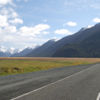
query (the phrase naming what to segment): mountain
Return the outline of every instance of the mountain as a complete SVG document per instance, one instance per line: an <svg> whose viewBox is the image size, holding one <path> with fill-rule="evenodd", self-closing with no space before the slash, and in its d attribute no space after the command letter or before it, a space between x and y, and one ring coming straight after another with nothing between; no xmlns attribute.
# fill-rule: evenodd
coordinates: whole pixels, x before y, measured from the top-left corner
<svg viewBox="0 0 100 100"><path fill-rule="evenodd" d="M100 24L98 24L93 27L89 29L87 29L83 31L82 32L80 35L83 39L80 40L80 39L77 40L73 43L66 44L57 50L53 55L53 57L100 57Z"/></svg>
<svg viewBox="0 0 100 100"><path fill-rule="evenodd" d="M40 47L28 54L27 56L32 57L99 57L99 52L100 48L99 46L100 42L99 37L100 39L99 33L100 35L100 23L98 24L97 24L94 26L90 28L83 28L76 33L72 35L68 36L65 37L60 40L55 42L56 41L49 41Z"/></svg>
<svg viewBox="0 0 100 100"><path fill-rule="evenodd" d="M12 57L22 57L26 55L32 51L34 49L30 48L26 48L20 52L15 53L10 56Z"/></svg>
<svg viewBox="0 0 100 100"><path fill-rule="evenodd" d="M9 52L4 52L0 51L0 57L7 57L11 56L11 53Z"/></svg>
<svg viewBox="0 0 100 100"><path fill-rule="evenodd" d="M9 48L7 49L6 47L0 46L0 57L9 57L13 54L17 53L19 50L14 48Z"/></svg>
<svg viewBox="0 0 100 100"><path fill-rule="evenodd" d="M49 56L48 48L49 48L53 45L55 44L55 40L53 39L46 42L46 43L32 51L32 52L26 55L26 56L31 57L42 57Z"/></svg>

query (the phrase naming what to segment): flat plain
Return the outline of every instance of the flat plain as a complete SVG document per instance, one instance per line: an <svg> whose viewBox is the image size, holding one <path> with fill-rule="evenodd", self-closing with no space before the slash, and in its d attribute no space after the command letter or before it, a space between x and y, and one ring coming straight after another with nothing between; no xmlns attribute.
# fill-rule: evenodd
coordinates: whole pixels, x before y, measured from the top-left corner
<svg viewBox="0 0 100 100"><path fill-rule="evenodd" d="M26 57L1 57L0 60L0 75L9 75L14 74L25 73L37 71L43 70L47 70L53 68L65 67L65 66L67 67L81 65L86 65L90 64L99 63L100 61L100 59L98 58L54 58L38 57L28 57L30 58Z"/></svg>

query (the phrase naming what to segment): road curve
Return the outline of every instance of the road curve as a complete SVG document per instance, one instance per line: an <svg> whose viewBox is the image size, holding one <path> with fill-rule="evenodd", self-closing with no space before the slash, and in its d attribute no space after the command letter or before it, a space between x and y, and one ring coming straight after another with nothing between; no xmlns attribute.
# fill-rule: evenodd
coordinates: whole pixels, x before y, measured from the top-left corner
<svg viewBox="0 0 100 100"><path fill-rule="evenodd" d="M46 71L42 71L30 73L25 74L15 75L4 76L0 77L0 100L9 100L13 98L13 100L14 100L14 97L17 100L66 100L68 97L68 100L89 100L91 99L74 99L74 97L76 98L79 94L79 98L82 92L82 91L86 92L84 89L86 88L85 85L87 86L87 90L90 85L88 84L86 85L85 83L90 83L90 81L95 81L91 79L97 79L97 74L99 74L98 72L100 69L98 66L100 65L98 64L95 65L81 66L74 66L59 68L51 69ZM98 80L98 82L95 83L91 86L95 87L99 85L95 84L99 82L99 79ZM19 96L24 94L27 93L28 93L28 95L22 96L20 98L17 96ZM82 90L80 85L82 85L82 83L84 88ZM86 74L82 74L80 71L84 72ZM31 91L35 90L34 91L36 92L29 92ZM98 90L96 93L99 92ZM74 94L77 93L78 95ZM78 90L80 89L81 91ZM87 71L88 70L90 71ZM77 75L78 74L80 75ZM85 80L86 79L88 80ZM48 85L49 84L51 85ZM98 88L99 90L99 87ZM69 98L70 96L70 99Z"/></svg>

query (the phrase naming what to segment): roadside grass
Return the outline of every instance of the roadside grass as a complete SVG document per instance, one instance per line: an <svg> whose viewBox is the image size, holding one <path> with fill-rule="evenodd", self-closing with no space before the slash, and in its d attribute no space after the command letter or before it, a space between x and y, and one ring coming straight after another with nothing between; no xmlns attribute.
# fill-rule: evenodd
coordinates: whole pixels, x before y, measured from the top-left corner
<svg viewBox="0 0 100 100"><path fill-rule="evenodd" d="M86 60L78 59L62 59L64 60L60 59L62 60L58 59L49 59L51 60L47 59L45 59L43 60L42 58L38 60L36 59L37 60L33 59L35 60L29 59L0 59L0 76L3 75L8 75L15 74L24 73L38 71L43 70L47 70L53 68L63 67L66 66L66 67L69 66L84 65L91 64L95 63L100 62L100 60L93 61L85 59Z"/></svg>

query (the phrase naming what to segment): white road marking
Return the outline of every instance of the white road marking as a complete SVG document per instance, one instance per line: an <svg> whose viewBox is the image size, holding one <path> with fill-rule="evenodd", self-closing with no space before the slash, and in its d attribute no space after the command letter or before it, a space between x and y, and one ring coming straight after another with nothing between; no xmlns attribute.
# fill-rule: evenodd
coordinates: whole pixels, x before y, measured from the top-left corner
<svg viewBox="0 0 100 100"><path fill-rule="evenodd" d="M100 100L100 94L99 92L96 100Z"/></svg>
<svg viewBox="0 0 100 100"><path fill-rule="evenodd" d="M90 68L87 68L83 70L71 75L59 80L55 82L51 83L39 88L29 92L16 97L10 100L16 100L20 98L28 95L37 91L45 88L51 85L55 84L64 80L72 77L76 75L86 71L87 70L92 68L93 67L88 67ZM99 100L98 98L97 100Z"/></svg>

